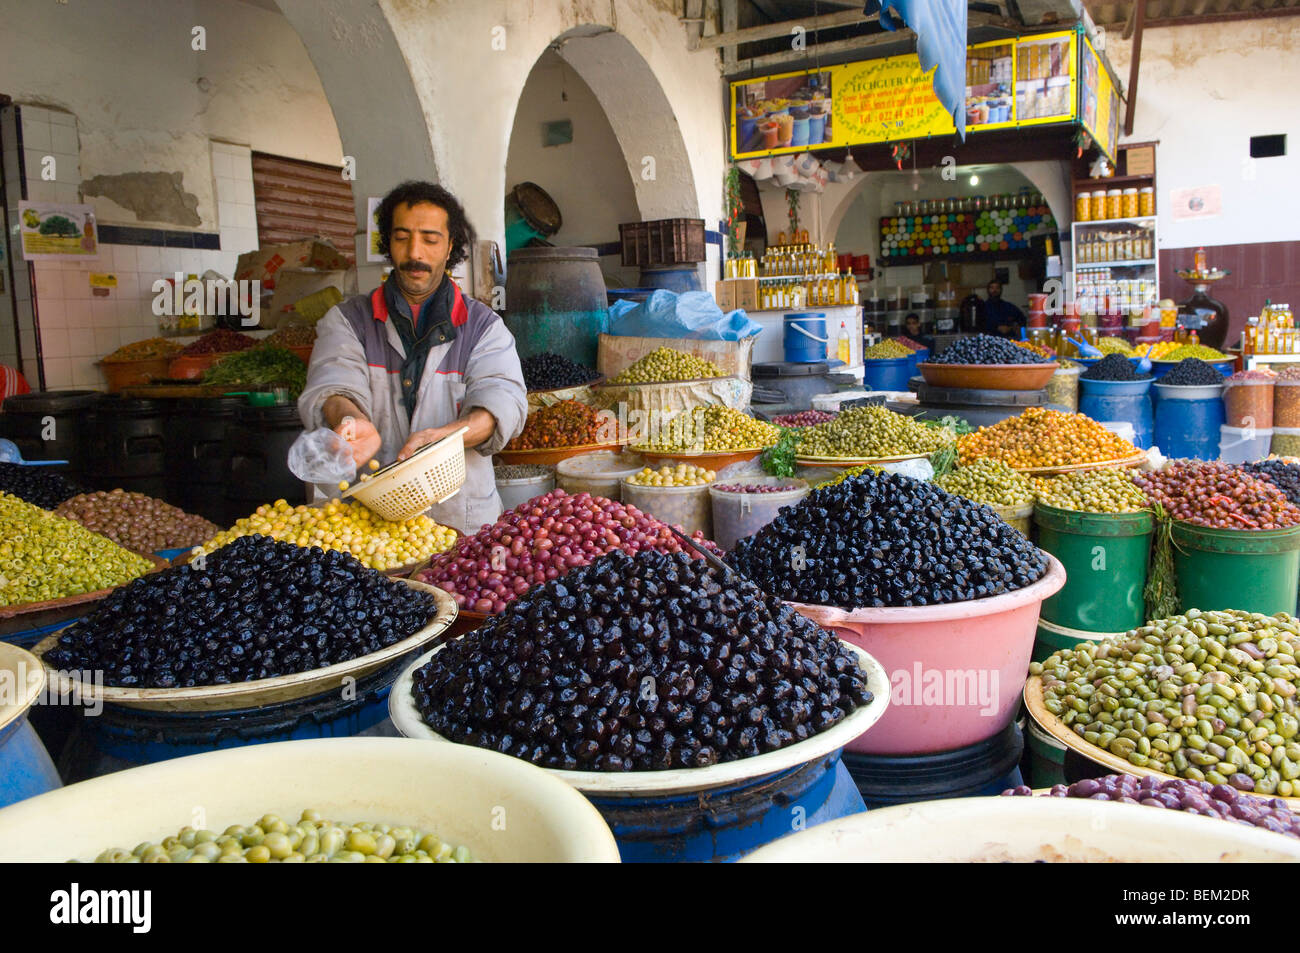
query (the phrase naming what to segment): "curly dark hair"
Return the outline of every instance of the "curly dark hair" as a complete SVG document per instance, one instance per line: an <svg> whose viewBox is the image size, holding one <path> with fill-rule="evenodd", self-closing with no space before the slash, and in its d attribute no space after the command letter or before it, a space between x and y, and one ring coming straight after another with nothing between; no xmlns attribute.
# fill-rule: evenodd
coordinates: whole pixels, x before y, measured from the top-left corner
<svg viewBox="0 0 1300 953"><path fill-rule="evenodd" d="M379 235L379 252L388 257L390 253L390 239L395 209L402 204L413 206L420 203L432 203L447 212L451 248L446 267L451 269L467 258L470 244L475 240L476 234L458 200L447 190L440 185L423 181L409 180L398 185L384 197L377 211Z"/></svg>

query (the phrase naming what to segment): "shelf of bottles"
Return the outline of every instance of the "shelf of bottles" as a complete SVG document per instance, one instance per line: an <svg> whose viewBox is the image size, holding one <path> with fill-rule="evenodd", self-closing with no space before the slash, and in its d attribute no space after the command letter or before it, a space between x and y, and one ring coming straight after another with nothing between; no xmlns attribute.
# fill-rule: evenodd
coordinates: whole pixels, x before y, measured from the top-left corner
<svg viewBox="0 0 1300 953"><path fill-rule="evenodd" d="M1266 303L1259 316L1249 316L1242 338L1243 354L1255 356L1272 356L1283 355L1292 356L1294 360L1300 361L1300 328L1297 328L1294 315L1289 304L1278 304Z"/></svg>
<svg viewBox="0 0 1300 953"><path fill-rule="evenodd" d="M1132 217L1094 221L1075 221L1071 228L1073 263L1071 297L1080 313L1133 315L1159 300L1157 257L1159 251L1155 217ZM1129 323L1137 325L1137 318Z"/></svg>
<svg viewBox="0 0 1300 953"><path fill-rule="evenodd" d="M775 310L806 307L824 307L860 304L860 295L858 282L851 269L840 270L837 266L834 243L824 246L807 243L768 246L758 269L760 310Z"/></svg>

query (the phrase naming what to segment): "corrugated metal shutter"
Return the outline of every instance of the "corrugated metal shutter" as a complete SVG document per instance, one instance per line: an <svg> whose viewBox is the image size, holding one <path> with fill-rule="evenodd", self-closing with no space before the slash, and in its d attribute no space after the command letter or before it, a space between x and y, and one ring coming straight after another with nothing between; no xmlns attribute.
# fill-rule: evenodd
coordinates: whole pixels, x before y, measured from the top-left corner
<svg viewBox="0 0 1300 953"><path fill-rule="evenodd" d="M340 168L254 152L251 157L259 242L261 246L290 242L316 235L325 236L354 264L355 236L358 230L351 182L342 177Z"/></svg>

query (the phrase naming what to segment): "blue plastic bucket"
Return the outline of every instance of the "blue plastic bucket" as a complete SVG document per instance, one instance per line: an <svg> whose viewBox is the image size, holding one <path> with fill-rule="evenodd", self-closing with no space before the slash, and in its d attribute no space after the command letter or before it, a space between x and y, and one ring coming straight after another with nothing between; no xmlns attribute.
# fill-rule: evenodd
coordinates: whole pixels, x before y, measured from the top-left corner
<svg viewBox="0 0 1300 953"><path fill-rule="evenodd" d="M1207 460L1219 459L1221 428L1225 423L1225 411L1222 399L1223 385L1187 386L1154 384L1153 392L1159 395L1154 412L1154 442L1167 457Z"/></svg>
<svg viewBox="0 0 1300 953"><path fill-rule="evenodd" d="M743 150L745 146L754 135L756 130L757 117L741 117L738 122L737 141L738 149Z"/></svg>
<svg viewBox="0 0 1300 953"><path fill-rule="evenodd" d="M191 551L190 547L183 547L160 550L155 552L155 555L170 562L172 560L181 555Z"/></svg>
<svg viewBox="0 0 1300 953"><path fill-rule="evenodd" d="M667 290L677 293L703 290L696 264L685 264L681 265L658 267L641 267L641 276L642 286L654 290Z"/></svg>
<svg viewBox="0 0 1300 953"><path fill-rule="evenodd" d="M827 360L828 350L828 341L825 317L825 313L790 313L785 315L783 336L784 356L785 362L798 363L818 362Z"/></svg>
<svg viewBox="0 0 1300 953"><path fill-rule="evenodd" d="M806 146L809 142L809 133L810 121L808 117L802 118L794 118L793 122L791 146Z"/></svg>
<svg viewBox="0 0 1300 953"><path fill-rule="evenodd" d="M1079 412L1099 422L1127 422L1133 425L1135 433L1135 445L1140 449L1148 449L1152 444L1154 428L1153 412L1149 394L1152 384L1152 379L1137 381L1092 381L1081 376L1079 380Z"/></svg>
<svg viewBox="0 0 1300 953"><path fill-rule="evenodd" d="M909 369L909 376L912 377L919 375L919 364L927 361L931 351L927 348L921 348L914 352L912 356L909 360L910 364Z"/></svg>
<svg viewBox="0 0 1300 953"><path fill-rule="evenodd" d="M793 831L865 811L865 804L837 752L783 772L721 788L663 796L619 796L586 794L614 832L623 862L703 862L732 861Z"/></svg>
<svg viewBox="0 0 1300 953"><path fill-rule="evenodd" d="M869 359L864 362L864 388L869 391L907 391L909 381L916 371L916 360L912 358Z"/></svg>
<svg viewBox="0 0 1300 953"><path fill-rule="evenodd" d="M812 145L817 145L823 143L825 136L825 122L826 118L825 114L820 114L814 113L810 115L808 122L808 142Z"/></svg>
<svg viewBox="0 0 1300 953"><path fill-rule="evenodd" d="M300 739L356 736L388 718L388 696L393 682L414 655L408 655L358 680L347 700L337 688L306 698L249 708L220 711L182 712L141 710L106 704L99 715L79 719L60 759L70 783L127 768L210 751L253 744Z"/></svg>

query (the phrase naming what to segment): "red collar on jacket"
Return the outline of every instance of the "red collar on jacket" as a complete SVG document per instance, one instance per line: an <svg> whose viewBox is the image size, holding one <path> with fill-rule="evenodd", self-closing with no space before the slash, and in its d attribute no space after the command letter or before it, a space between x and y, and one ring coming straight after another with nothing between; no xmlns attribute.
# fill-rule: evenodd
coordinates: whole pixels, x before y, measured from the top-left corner
<svg viewBox="0 0 1300 953"><path fill-rule="evenodd" d="M458 327L465 325L468 319L468 309L458 285L449 276L445 280L452 281L454 299L451 316L453 326ZM384 285L380 284L371 294L371 301L374 319L382 323L386 323L388 316L388 309L383 291Z"/></svg>

